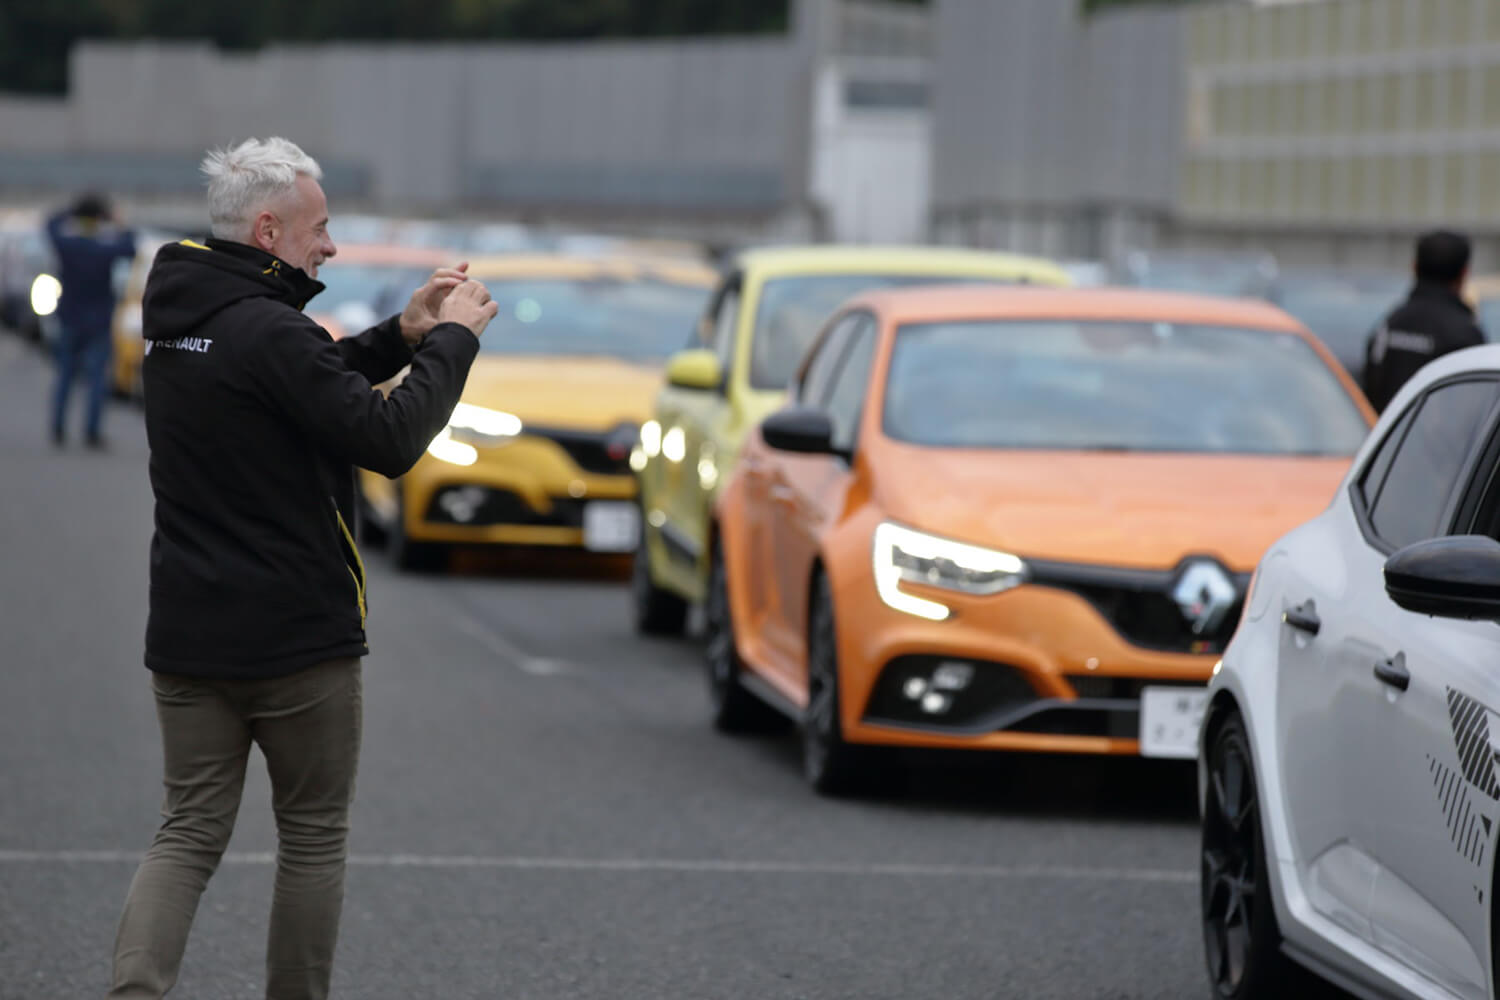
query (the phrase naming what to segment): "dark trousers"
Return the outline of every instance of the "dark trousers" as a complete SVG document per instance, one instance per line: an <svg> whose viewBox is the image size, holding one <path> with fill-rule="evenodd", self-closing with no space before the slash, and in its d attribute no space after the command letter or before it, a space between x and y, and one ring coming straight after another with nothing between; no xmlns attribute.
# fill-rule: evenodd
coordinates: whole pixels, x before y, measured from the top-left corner
<svg viewBox="0 0 1500 1000"><path fill-rule="evenodd" d="M200 897L229 843L239 807L251 744L259 746L268 766L278 838L277 862L267 956L267 1000L324 1000L328 995L343 898L349 808L352 801L361 739L362 688L360 659L333 660L287 677L253 681L212 681L155 674L152 680L163 739L165 796L161 826L132 883L117 934L110 999L158 1000L175 984Z"/></svg>
<svg viewBox="0 0 1500 1000"><path fill-rule="evenodd" d="M62 437L66 430L68 404L74 382L81 376L85 382L87 397L85 431L90 440L98 439L102 430L103 409L107 392L112 351L111 333L107 326L96 328L66 325L62 327L56 349L56 378L51 409L51 429L55 437Z"/></svg>

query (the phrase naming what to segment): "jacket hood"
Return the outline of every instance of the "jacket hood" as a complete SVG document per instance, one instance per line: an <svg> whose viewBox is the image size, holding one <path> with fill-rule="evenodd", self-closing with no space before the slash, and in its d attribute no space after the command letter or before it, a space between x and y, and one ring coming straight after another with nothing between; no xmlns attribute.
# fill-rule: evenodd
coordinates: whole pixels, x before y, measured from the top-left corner
<svg viewBox="0 0 1500 1000"><path fill-rule="evenodd" d="M205 244L185 240L163 246L157 253L144 290L142 302L143 335L148 341L175 339L198 331L206 320L229 305L248 298L268 298L301 310L325 285L273 255L251 246L212 238Z"/></svg>

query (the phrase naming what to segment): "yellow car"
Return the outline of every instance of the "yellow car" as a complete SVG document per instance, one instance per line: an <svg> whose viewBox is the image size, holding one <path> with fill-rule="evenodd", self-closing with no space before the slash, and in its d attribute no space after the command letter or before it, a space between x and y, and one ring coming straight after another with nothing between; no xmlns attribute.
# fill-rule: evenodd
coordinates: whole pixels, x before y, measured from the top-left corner
<svg viewBox="0 0 1500 1000"><path fill-rule="evenodd" d="M937 283L1024 283L1063 286L1072 282L1061 266L1039 258L955 248L901 248L824 246L765 248L744 252L729 268L698 325L695 344L668 361L666 386L659 393L652 419L645 423L630 463L639 478L642 526L631 575L636 629L653 634L681 633L689 605L702 602L708 590L711 512L718 489L733 466L746 432L783 403L787 384L820 327L844 300L866 289Z"/></svg>
<svg viewBox="0 0 1500 1000"><path fill-rule="evenodd" d="M410 472L395 480L362 469L360 483L366 522L386 537L392 557L403 568L432 567L454 543L578 547L600 553L629 553L637 547L636 482L629 471L630 455L661 379L664 360L687 340L718 275L712 267L698 262L629 256L512 255L471 260L469 275L484 282L500 309L481 339L481 349L452 420Z"/></svg>
<svg viewBox="0 0 1500 1000"><path fill-rule="evenodd" d="M112 318L111 390L118 398L140 400L142 393L141 370L145 354L142 319L142 298L147 277L157 252L165 243L176 242L177 238L164 233L146 231L137 233L137 251L122 285L117 285L119 295Z"/></svg>

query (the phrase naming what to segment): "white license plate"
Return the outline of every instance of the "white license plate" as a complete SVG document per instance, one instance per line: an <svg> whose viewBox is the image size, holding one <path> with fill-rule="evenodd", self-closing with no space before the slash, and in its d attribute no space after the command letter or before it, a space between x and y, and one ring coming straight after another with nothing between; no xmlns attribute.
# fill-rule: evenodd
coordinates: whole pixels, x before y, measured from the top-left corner
<svg viewBox="0 0 1500 1000"><path fill-rule="evenodd" d="M1147 757L1191 759L1198 757L1198 737L1207 700L1207 690L1203 688L1149 686L1142 688L1140 708L1140 755Z"/></svg>
<svg viewBox="0 0 1500 1000"><path fill-rule="evenodd" d="M597 552L632 552L637 546L639 530L639 516L634 503L619 501L595 501L585 505L583 511L583 543L587 550Z"/></svg>

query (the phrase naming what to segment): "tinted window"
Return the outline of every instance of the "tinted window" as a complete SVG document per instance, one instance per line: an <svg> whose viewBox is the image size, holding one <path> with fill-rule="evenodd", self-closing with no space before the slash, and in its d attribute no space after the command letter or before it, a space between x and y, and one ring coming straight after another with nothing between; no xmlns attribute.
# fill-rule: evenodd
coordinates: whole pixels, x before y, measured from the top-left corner
<svg viewBox="0 0 1500 1000"><path fill-rule="evenodd" d="M1265 331L1152 322L988 321L905 325L897 332L887 384L882 425L890 437L916 444L960 448L1002 448L1348 456L1357 450L1369 430L1361 411L1332 368L1299 336Z"/></svg>
<svg viewBox="0 0 1500 1000"><path fill-rule="evenodd" d="M825 407L833 421L832 443L839 449L852 450L857 433L858 423L866 393L870 369L877 340L873 321L867 316L862 318L859 328L852 335L853 341L835 378Z"/></svg>
<svg viewBox="0 0 1500 1000"><path fill-rule="evenodd" d="M1374 504L1381 486L1397 451L1415 414L1417 407L1413 406L1408 408L1401 418L1391 429L1366 468L1359 482L1360 494L1367 509Z"/></svg>
<svg viewBox="0 0 1500 1000"><path fill-rule="evenodd" d="M647 363L663 362L681 343L683 329L689 329L704 307L710 291L706 287L672 283L654 279L596 278L574 279L494 280L485 282L499 310L480 343L484 353L548 355L599 355Z"/></svg>
<svg viewBox="0 0 1500 1000"><path fill-rule="evenodd" d="M735 340L734 336L740 309L740 288L737 281L725 288L721 295L714 321L712 348L719 360L721 371L727 374L732 366Z"/></svg>
<svg viewBox="0 0 1500 1000"><path fill-rule="evenodd" d="M820 328L847 298L872 288L941 283L1003 283L998 279L975 279L951 278L940 275L862 274L833 274L776 278L766 281L761 291L754 328L750 374L751 387L759 389L785 389Z"/></svg>
<svg viewBox="0 0 1500 1000"><path fill-rule="evenodd" d="M837 368L847 344L850 331L859 324L861 317L857 314L842 318L815 347L816 353L810 360L804 374L798 393L798 402L817 406L823 400L829 382Z"/></svg>
<svg viewBox="0 0 1500 1000"><path fill-rule="evenodd" d="M1483 428L1483 422L1497 399L1496 383L1487 379L1454 383L1436 388L1425 397L1404 439L1400 443L1369 517L1377 537L1397 548L1441 534L1440 520L1469 450Z"/></svg>

